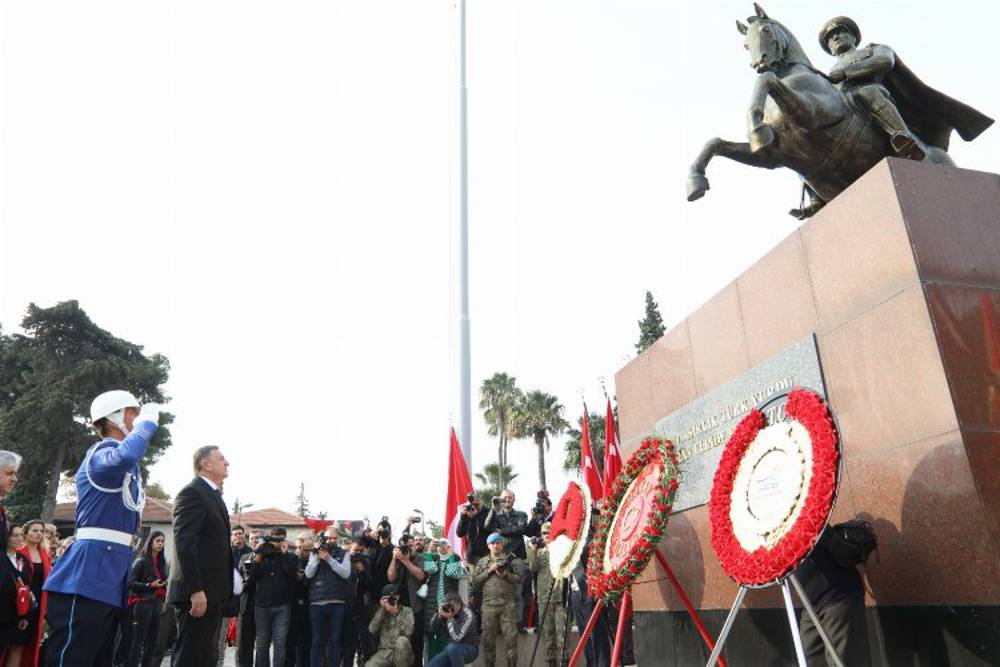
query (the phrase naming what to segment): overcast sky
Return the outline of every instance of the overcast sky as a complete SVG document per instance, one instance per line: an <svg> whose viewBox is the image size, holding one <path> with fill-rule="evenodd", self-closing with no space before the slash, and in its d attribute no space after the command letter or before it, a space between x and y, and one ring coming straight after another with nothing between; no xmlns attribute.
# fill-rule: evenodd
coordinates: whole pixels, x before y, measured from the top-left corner
<svg viewBox="0 0 1000 667"><path fill-rule="evenodd" d="M151 474L173 494L190 478L190 454L200 444L219 444L232 464L226 499L290 509L301 481L314 508L338 517L400 516L415 507L443 519L449 422L458 417L456 358L457 96L458 14L455 2L318 1L114 2L3 2L0 17L0 325L14 331L28 306L75 298L101 327L170 358L174 445ZM720 160L710 167L711 192L691 205L684 199L686 170L705 140L716 135L745 141L745 114L754 77L734 22L753 13L751 2L512 2L469 0L469 58L472 371L474 387L497 370L513 374L521 387L555 393L574 422L581 412L581 390L592 409L604 408L600 384L633 356L645 290L652 290L668 325L679 322L797 227L786 211L798 202L798 179L793 173L760 171ZM770 0L764 8L794 31L820 70L834 64L815 41L818 29L835 11L857 19L867 40L890 44L923 80L995 117L1000 111L1000 76L995 69L996 4L984 2L849 1L835 3ZM1000 131L993 127L971 145L954 138L952 154L963 167L997 171ZM527 508L537 487L535 449L529 442L512 442L520 504ZM478 410L474 411L473 466L478 470L497 455ZM546 466L556 496L565 486L561 439L554 442Z"/></svg>

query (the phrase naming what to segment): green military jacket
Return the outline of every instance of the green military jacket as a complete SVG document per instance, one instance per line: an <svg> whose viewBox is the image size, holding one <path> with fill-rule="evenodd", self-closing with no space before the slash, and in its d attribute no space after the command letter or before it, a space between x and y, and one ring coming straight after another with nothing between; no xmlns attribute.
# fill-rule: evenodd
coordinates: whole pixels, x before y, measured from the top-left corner
<svg viewBox="0 0 1000 667"><path fill-rule="evenodd" d="M497 557L491 556L483 557L476 565L476 573L472 581L473 585L481 594L483 605L490 606L514 601L516 597L516 592L523 579L524 569L523 561L515 558L508 569L507 576L503 577L489 571L492 564L507 559L507 554L502 554Z"/></svg>
<svg viewBox="0 0 1000 667"><path fill-rule="evenodd" d="M388 614L380 605L369 626L369 633L379 636L379 650L394 650L397 637L411 637L415 621L413 612L409 607L401 606L398 613L394 615Z"/></svg>

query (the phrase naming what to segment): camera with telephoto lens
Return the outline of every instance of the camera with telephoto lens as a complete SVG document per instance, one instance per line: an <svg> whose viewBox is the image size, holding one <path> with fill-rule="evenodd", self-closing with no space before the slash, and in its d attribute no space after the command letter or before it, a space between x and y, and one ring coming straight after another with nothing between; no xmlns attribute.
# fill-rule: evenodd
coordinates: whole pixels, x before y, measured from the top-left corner
<svg viewBox="0 0 1000 667"><path fill-rule="evenodd" d="M534 546L544 547L546 543L544 536L535 536L530 538L530 544Z"/></svg>
<svg viewBox="0 0 1000 667"><path fill-rule="evenodd" d="M507 554L505 558L501 561L496 564L496 570L498 573L502 573L506 572L513 562L514 558L514 554Z"/></svg>
<svg viewBox="0 0 1000 667"><path fill-rule="evenodd" d="M389 606L396 607L399 603L399 595L391 595L386 597L386 602Z"/></svg>
<svg viewBox="0 0 1000 667"><path fill-rule="evenodd" d="M444 613L448 613L448 614L452 613L456 610L453 605L449 603L443 603L439 608L440 611Z"/></svg>
<svg viewBox="0 0 1000 667"><path fill-rule="evenodd" d="M500 506L502 502L502 498L499 496L494 496L491 500L491 505L495 508Z"/></svg>
<svg viewBox="0 0 1000 667"><path fill-rule="evenodd" d="M463 509L467 512L475 511L476 509L474 502L476 495L473 491L467 494L467 503Z"/></svg>
<svg viewBox="0 0 1000 667"><path fill-rule="evenodd" d="M335 557L338 555L339 547L335 539L324 535L320 537L318 544L314 547L318 551L324 551Z"/></svg>
<svg viewBox="0 0 1000 667"><path fill-rule="evenodd" d="M283 541L281 538L274 536L263 536L260 543L255 551L257 553L264 557L270 557L279 554L281 551L279 544Z"/></svg>

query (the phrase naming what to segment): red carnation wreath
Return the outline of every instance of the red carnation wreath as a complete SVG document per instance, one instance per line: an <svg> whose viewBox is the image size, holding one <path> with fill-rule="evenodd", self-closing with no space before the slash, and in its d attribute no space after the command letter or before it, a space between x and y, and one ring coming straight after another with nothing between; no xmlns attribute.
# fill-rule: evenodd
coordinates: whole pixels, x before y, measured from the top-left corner
<svg viewBox="0 0 1000 667"><path fill-rule="evenodd" d="M582 555L590 525L590 512L591 500L588 488L571 481L566 491L560 500L553 514L548 538L549 560L550 571L555 579L561 579L568 576Z"/></svg>
<svg viewBox="0 0 1000 667"><path fill-rule="evenodd" d="M796 389L788 393L785 407L786 421L768 425L762 412L755 408L738 424L727 444L714 478L709 507L712 546L724 571L739 584L755 587L763 586L781 579L794 569L813 549L830 516L837 489L840 458L837 432L828 406L820 396L808 390ZM794 486L797 473L800 487Z"/></svg>
<svg viewBox="0 0 1000 667"><path fill-rule="evenodd" d="M668 440L649 438L643 442L605 493L604 503L591 546L587 570L589 592L592 597L610 602L621 595L646 567L665 531L678 483L678 466L673 443Z"/></svg>

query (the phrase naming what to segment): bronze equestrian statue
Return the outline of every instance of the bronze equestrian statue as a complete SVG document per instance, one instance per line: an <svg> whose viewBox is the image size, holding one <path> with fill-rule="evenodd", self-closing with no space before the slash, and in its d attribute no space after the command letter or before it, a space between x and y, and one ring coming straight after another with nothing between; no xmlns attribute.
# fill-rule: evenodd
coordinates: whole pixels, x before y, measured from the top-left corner
<svg viewBox="0 0 1000 667"><path fill-rule="evenodd" d="M716 137L707 143L689 170L688 201L700 199L710 187L704 171L712 158L718 155L752 166L767 168L788 167L799 174L803 182L803 202L789 213L801 220L810 216L885 157L890 155L954 166L947 152L951 130L955 129L966 142L974 139L993 123L992 119L970 107L935 90L920 81L888 46L873 44L858 49L861 33L855 21L840 16L824 24L819 40L824 51L839 58L829 76L815 69L794 35L780 23L768 17L760 5L754 4L756 15L748 19L749 26L736 21L751 57L751 65L758 73L748 112L748 142L729 142Z"/></svg>

